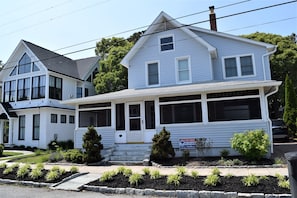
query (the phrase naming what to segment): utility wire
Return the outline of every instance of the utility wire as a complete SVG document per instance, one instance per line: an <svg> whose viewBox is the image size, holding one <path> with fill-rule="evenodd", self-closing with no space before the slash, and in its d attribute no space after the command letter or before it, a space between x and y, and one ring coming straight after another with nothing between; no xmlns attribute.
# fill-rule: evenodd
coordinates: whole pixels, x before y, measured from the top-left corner
<svg viewBox="0 0 297 198"><path fill-rule="evenodd" d="M297 2L297 0L293 0L295 1L283 2L285 3L276 4L259 8L241 12L223 16L222 17L218 17L217 20L220 19L231 17L239 15L257 11L270 8L287 4ZM55 58L62 56L69 55L88 50L94 49L97 47L87 47L89 48L85 48L78 50L62 54L57 54L57 56L50 57L45 59L42 59L34 62L42 62L42 61L50 59ZM197 24L208 22L210 20L205 20L203 21L195 22L187 25L183 25L174 29L176 29L184 27L188 27ZM113 35L116 35L128 32L139 29L140 28L136 28L132 30L129 30L119 33ZM141 36L146 36L159 33L164 31L158 31L160 32L154 32L149 34L145 34ZM277 22L292 19L295 17L291 17L292 18L283 19L275 22ZM2 70L7 69L14 67L14 66L11 67L3 68L4 69ZM17 62L19 61L12 61L8 63L12 63ZM264 24L273 23L273 21L271 22L267 22ZM72 46L77 46L78 44L74 45ZM8 64L7 62L5 65ZM151 24L154 25L156 24Z"/></svg>

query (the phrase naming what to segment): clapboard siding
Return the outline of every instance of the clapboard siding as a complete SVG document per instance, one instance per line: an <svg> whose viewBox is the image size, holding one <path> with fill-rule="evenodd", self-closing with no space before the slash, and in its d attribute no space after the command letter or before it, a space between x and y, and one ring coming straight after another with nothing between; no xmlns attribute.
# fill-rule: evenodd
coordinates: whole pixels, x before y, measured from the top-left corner
<svg viewBox="0 0 297 198"><path fill-rule="evenodd" d="M183 125L177 126L179 125L172 126L168 125L164 127L171 133L171 140L174 148L179 148L179 139L184 138L206 138L210 139L212 143L212 147L230 147L230 139L233 137L234 133L245 132L243 131L250 130L259 129L263 129L267 132L269 128L268 122L260 121L250 121L246 122L228 122L217 124L219 123L210 123L203 125L204 124L190 125ZM158 127L157 131L161 131L163 126L159 128Z"/></svg>
<svg viewBox="0 0 297 198"><path fill-rule="evenodd" d="M99 128L94 128L96 129L98 134L100 134L102 138L101 143L103 144L104 148L108 148L113 146L115 142L115 140L114 136L115 130L111 128L103 128L105 129ZM87 129L77 129L76 131L75 129L75 134L74 139L75 137L75 143L74 147L77 148L82 148L83 140L83 135L86 133Z"/></svg>

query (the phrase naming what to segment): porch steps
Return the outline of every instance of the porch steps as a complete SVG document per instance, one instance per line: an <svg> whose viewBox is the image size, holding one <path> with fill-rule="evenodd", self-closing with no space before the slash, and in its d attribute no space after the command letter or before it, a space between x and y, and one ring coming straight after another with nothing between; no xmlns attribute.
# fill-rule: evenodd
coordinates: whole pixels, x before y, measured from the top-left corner
<svg viewBox="0 0 297 198"><path fill-rule="evenodd" d="M143 164L148 163L150 155L151 149L152 144L116 144L116 145L110 157L110 161L109 162L113 164L121 164L125 165L136 164Z"/></svg>

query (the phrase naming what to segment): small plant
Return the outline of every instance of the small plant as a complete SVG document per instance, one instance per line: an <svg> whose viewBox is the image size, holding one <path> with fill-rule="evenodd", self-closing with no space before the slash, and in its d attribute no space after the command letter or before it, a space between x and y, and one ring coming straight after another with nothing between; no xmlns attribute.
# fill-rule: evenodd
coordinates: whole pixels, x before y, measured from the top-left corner
<svg viewBox="0 0 297 198"><path fill-rule="evenodd" d="M16 169L19 168L20 164L19 166L19 163L15 163L10 166L12 169Z"/></svg>
<svg viewBox="0 0 297 198"><path fill-rule="evenodd" d="M23 178L30 173L30 168L31 168L29 164L25 164L24 166L20 167L19 168L17 172L17 178Z"/></svg>
<svg viewBox="0 0 297 198"><path fill-rule="evenodd" d="M233 164L235 165L239 165L237 166L243 165L243 162L240 160L236 158L237 159L233 159Z"/></svg>
<svg viewBox="0 0 297 198"><path fill-rule="evenodd" d="M230 173L228 173L228 174L224 176L228 179L229 179L233 177L234 175Z"/></svg>
<svg viewBox="0 0 297 198"><path fill-rule="evenodd" d="M142 169L142 170L145 176L146 175L150 175L150 169L146 167Z"/></svg>
<svg viewBox="0 0 297 198"><path fill-rule="evenodd" d="M70 172L73 173L78 173L79 171L78 167L74 166L73 165L70 169Z"/></svg>
<svg viewBox="0 0 297 198"><path fill-rule="evenodd" d="M124 166L120 166L119 168L118 166L117 172L120 174L124 174L124 173L126 169Z"/></svg>
<svg viewBox="0 0 297 198"><path fill-rule="evenodd" d="M215 174L210 174L212 175L208 175L204 180L204 185L209 186L216 186L220 183L220 179L219 175Z"/></svg>
<svg viewBox="0 0 297 198"><path fill-rule="evenodd" d="M34 152L36 156L38 156L42 154L44 152L42 150L38 149L37 148Z"/></svg>
<svg viewBox="0 0 297 198"><path fill-rule="evenodd" d="M210 174L220 176L221 173L220 170L216 167L212 169L212 173Z"/></svg>
<svg viewBox="0 0 297 198"><path fill-rule="evenodd" d="M285 176L278 173L276 173L275 176L278 180L285 180Z"/></svg>
<svg viewBox="0 0 297 198"><path fill-rule="evenodd" d="M280 158L275 158L274 160L274 164L284 164L284 162L285 164L284 159Z"/></svg>
<svg viewBox="0 0 297 198"><path fill-rule="evenodd" d="M181 176L184 176L186 173L186 168L182 166L178 166L180 167L177 167L177 174Z"/></svg>
<svg viewBox="0 0 297 198"><path fill-rule="evenodd" d="M250 160L255 160L257 161L262 158L267 154L268 150L270 144L268 135L263 131L265 130L250 130L252 131L247 131L243 133L235 133L232 139L231 140L231 147Z"/></svg>
<svg viewBox="0 0 297 198"><path fill-rule="evenodd" d="M269 180L269 177L267 176L259 176L259 179L262 180Z"/></svg>
<svg viewBox="0 0 297 198"><path fill-rule="evenodd" d="M41 178L43 174L42 171L42 169L36 168L34 169L29 173L29 177L33 179L34 180Z"/></svg>
<svg viewBox="0 0 297 198"><path fill-rule="evenodd" d="M198 171L193 170L192 172L191 170L191 176L195 179L199 177L199 175Z"/></svg>
<svg viewBox="0 0 297 198"><path fill-rule="evenodd" d="M143 179L142 175L138 174L139 173L135 173L129 176L129 181L130 185L133 185L138 186L139 184Z"/></svg>
<svg viewBox="0 0 297 198"><path fill-rule="evenodd" d="M2 157L4 148L4 145L2 144L0 144L0 157Z"/></svg>
<svg viewBox="0 0 297 198"><path fill-rule="evenodd" d="M123 175L126 177L130 177L131 174L132 176L132 170L130 168L126 168L124 171Z"/></svg>
<svg viewBox="0 0 297 198"><path fill-rule="evenodd" d="M276 173L275 176L278 180L278 186L282 188L289 189L290 189L290 184L288 178L287 180L285 176L278 173Z"/></svg>
<svg viewBox="0 0 297 198"><path fill-rule="evenodd" d="M36 164L36 169L38 169L43 170L44 168L44 164L43 163L40 163Z"/></svg>
<svg viewBox="0 0 297 198"><path fill-rule="evenodd" d="M223 158L224 158L228 157L230 153L229 150L225 149L224 149L220 152L220 156Z"/></svg>
<svg viewBox="0 0 297 198"><path fill-rule="evenodd" d="M150 172L150 178L153 179L157 179L161 178L161 175L159 170L154 170Z"/></svg>
<svg viewBox="0 0 297 198"><path fill-rule="evenodd" d="M70 149L63 153L64 158L67 162L78 163L83 163L84 161L84 154L78 149Z"/></svg>
<svg viewBox="0 0 297 198"><path fill-rule="evenodd" d="M13 168L12 167L8 167L3 170L3 174L5 175L9 174L13 172Z"/></svg>
<svg viewBox="0 0 297 198"><path fill-rule="evenodd" d="M52 170L48 172L45 177L46 181L53 181L57 180L60 176L59 172L57 171L52 171Z"/></svg>
<svg viewBox="0 0 297 198"><path fill-rule="evenodd" d="M5 163L1 163L0 166L0 168L5 169L7 166L7 164Z"/></svg>
<svg viewBox="0 0 297 198"><path fill-rule="evenodd" d="M112 181L113 180L113 176L117 173L114 171L106 171L108 172L104 172L100 178L99 181L102 182Z"/></svg>
<svg viewBox="0 0 297 198"><path fill-rule="evenodd" d="M167 184L174 184L175 186L179 186L180 184L180 180L183 178L181 176L177 174L172 174L174 175L168 175L167 178Z"/></svg>
<svg viewBox="0 0 297 198"><path fill-rule="evenodd" d="M243 177L242 181L244 185L249 187L252 186L256 186L258 185L260 181L259 177L255 176L254 174L250 174L250 175Z"/></svg>
<svg viewBox="0 0 297 198"><path fill-rule="evenodd" d="M51 171L54 171L59 172L60 168L59 166L53 166L51 169Z"/></svg>
<svg viewBox="0 0 297 198"><path fill-rule="evenodd" d="M59 174L62 175L64 175L66 172L66 170L62 168L59 169Z"/></svg>

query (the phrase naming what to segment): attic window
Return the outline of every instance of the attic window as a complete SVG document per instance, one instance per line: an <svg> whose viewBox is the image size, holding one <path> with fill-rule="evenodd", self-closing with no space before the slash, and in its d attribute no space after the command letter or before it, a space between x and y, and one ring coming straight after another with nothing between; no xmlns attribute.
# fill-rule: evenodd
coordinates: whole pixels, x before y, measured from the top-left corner
<svg viewBox="0 0 297 198"><path fill-rule="evenodd" d="M163 51L174 50L173 36L166 36L168 37L164 37L160 38L160 50Z"/></svg>
<svg viewBox="0 0 297 198"><path fill-rule="evenodd" d="M17 67L16 65L10 74L10 76L15 76L17 72Z"/></svg>
<svg viewBox="0 0 297 198"><path fill-rule="evenodd" d="M25 53L20 60L19 63L18 68L19 66L18 70L18 74L22 74L31 72L31 60L29 56Z"/></svg>

